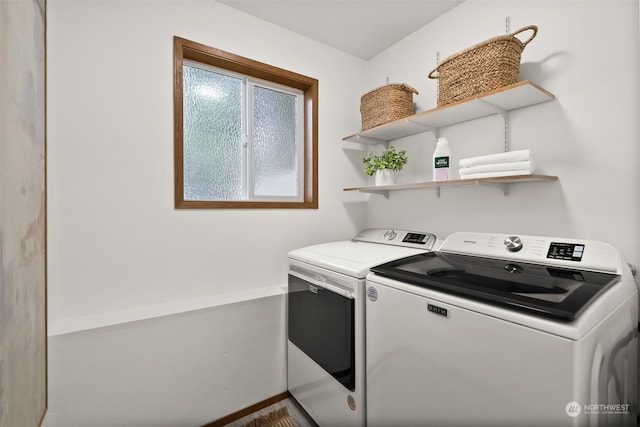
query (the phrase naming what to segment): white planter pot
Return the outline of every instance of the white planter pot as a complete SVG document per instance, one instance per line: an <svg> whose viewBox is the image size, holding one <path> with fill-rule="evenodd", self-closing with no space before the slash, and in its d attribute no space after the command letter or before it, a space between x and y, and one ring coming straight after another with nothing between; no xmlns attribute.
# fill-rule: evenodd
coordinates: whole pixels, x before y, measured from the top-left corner
<svg viewBox="0 0 640 427"><path fill-rule="evenodd" d="M375 186L386 186L395 184L395 171L388 169L380 169L375 172Z"/></svg>

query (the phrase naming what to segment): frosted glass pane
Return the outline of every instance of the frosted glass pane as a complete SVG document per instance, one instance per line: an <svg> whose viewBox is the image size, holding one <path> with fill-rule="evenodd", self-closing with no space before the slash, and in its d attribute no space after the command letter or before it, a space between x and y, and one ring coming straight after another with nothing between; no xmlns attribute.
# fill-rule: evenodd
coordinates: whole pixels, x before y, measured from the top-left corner
<svg viewBox="0 0 640 427"><path fill-rule="evenodd" d="M253 153L254 193L259 196L298 196L298 153L297 128L297 97L291 94L256 86L254 92L254 138Z"/></svg>
<svg viewBox="0 0 640 427"><path fill-rule="evenodd" d="M242 80L237 78L185 65L183 69L184 129L184 200L241 200L246 198L244 195L242 166L243 162L242 133Z"/></svg>

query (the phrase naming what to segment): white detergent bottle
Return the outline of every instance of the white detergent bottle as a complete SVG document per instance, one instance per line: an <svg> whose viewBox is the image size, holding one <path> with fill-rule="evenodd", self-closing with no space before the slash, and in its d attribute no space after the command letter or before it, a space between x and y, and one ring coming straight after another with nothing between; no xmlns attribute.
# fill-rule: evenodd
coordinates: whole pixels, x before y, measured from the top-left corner
<svg viewBox="0 0 640 427"><path fill-rule="evenodd" d="M451 179L451 154L447 138L439 137L433 155L433 179L434 181Z"/></svg>

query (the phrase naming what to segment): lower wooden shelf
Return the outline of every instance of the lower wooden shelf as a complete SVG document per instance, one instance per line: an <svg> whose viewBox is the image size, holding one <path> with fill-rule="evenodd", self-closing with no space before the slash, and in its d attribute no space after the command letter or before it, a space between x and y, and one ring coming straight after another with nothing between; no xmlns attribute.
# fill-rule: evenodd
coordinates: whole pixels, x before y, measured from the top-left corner
<svg viewBox="0 0 640 427"><path fill-rule="evenodd" d="M524 175L517 175L497 177L435 181L391 185L387 186L373 186L344 188L343 191L357 191L365 193L381 194L388 198L388 192L396 190L404 190L426 188L433 187L439 190L442 187L468 186L486 184L509 184L535 182L557 181L558 177L554 176L535 174L528 174Z"/></svg>

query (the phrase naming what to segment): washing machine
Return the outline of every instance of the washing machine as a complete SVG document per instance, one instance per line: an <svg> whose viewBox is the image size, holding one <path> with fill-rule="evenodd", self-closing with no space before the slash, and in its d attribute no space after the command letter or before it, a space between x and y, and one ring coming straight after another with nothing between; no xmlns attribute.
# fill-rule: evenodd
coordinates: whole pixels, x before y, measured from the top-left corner
<svg viewBox="0 0 640 427"><path fill-rule="evenodd" d="M432 233L386 229L366 229L350 240L326 243L293 250L288 255L289 268L288 279L287 312L288 337L287 348L287 375L288 389L291 394L319 426L356 426L361 427L366 425L365 395L366 391L365 364L365 279L370 267L393 260L432 251L437 239Z"/></svg>
<svg viewBox="0 0 640 427"><path fill-rule="evenodd" d="M616 249L606 243L576 239L485 233L460 232L448 236L437 251L406 257L371 268L366 283L367 422L369 426L591 426L636 426L638 407L638 287L631 270Z"/></svg>

